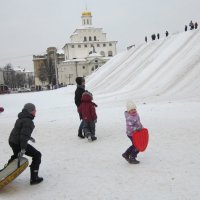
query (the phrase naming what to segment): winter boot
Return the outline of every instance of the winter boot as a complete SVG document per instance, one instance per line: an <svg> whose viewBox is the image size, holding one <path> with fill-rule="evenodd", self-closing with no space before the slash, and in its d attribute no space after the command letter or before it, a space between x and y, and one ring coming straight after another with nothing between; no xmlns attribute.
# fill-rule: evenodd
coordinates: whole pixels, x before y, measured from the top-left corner
<svg viewBox="0 0 200 200"><path fill-rule="evenodd" d="M87 132L86 134L85 132L86 138L87 136L88 141L92 141L92 139L91 132Z"/></svg>
<svg viewBox="0 0 200 200"><path fill-rule="evenodd" d="M82 131L81 129L79 130L78 131L78 137L82 139L86 138L85 137L85 135L84 137L85 133L83 136Z"/></svg>
<svg viewBox="0 0 200 200"><path fill-rule="evenodd" d="M38 184L43 181L43 178L42 177L38 177L38 170L32 170L31 168L31 178L30 183L31 185Z"/></svg>
<svg viewBox="0 0 200 200"><path fill-rule="evenodd" d="M137 161L135 157L130 156L129 161L130 164L139 164L140 162L138 160Z"/></svg>
<svg viewBox="0 0 200 200"><path fill-rule="evenodd" d="M97 137L95 136L91 136L91 140L93 141L97 140Z"/></svg>
<svg viewBox="0 0 200 200"><path fill-rule="evenodd" d="M128 156L125 152L124 154L123 152L122 157L126 159L127 162L129 162L129 154Z"/></svg>
<svg viewBox="0 0 200 200"><path fill-rule="evenodd" d="M79 138L84 139L85 137L81 134L83 133L79 133L78 136Z"/></svg>

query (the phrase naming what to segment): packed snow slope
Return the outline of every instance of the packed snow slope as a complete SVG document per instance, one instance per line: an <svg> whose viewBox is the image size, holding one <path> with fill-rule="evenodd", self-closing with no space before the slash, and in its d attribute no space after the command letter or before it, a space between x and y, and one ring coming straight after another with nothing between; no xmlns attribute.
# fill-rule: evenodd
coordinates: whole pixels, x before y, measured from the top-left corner
<svg viewBox="0 0 200 200"><path fill-rule="evenodd" d="M74 101L74 92L77 86L70 86L50 91L10 94L0 96L0 105L6 110L0 114L0 164L2 168L12 154L11 149L8 144L8 138L18 114L25 103L30 102L36 104L37 112L34 120L35 128L32 135L36 140L36 144L31 144L43 154L39 174L45 179L40 185L29 186L29 169L25 170L19 177L0 191L0 200L123 200L200 200L200 172L199 168L200 164L200 87L200 30L194 30L174 35L152 42L148 42L116 56L86 79L86 89L92 91L97 108L97 118L96 131L97 141L89 142L85 139L78 139L77 134L80 121ZM131 165L120 155L132 144L126 135L124 111L126 110L126 99L135 101L143 126L149 128L150 140L146 151L138 155L139 165Z"/></svg>
<svg viewBox="0 0 200 200"><path fill-rule="evenodd" d="M200 83L199 79L200 71L200 30L195 30L172 35L167 38L162 38L159 40L152 41L143 44L128 51L118 55L113 59L108 62L89 77L87 86L97 94L103 93L107 96L119 96L128 97L131 95L135 98L146 98L156 96L161 96L171 98L175 97L184 98L192 97L196 98L196 94L200 94Z"/></svg>

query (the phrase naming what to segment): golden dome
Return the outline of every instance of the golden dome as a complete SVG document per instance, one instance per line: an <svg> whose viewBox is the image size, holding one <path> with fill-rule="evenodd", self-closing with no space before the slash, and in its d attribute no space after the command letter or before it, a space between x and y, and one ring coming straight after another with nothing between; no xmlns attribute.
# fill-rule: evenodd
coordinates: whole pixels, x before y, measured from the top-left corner
<svg viewBox="0 0 200 200"><path fill-rule="evenodd" d="M84 11L83 13L82 11L82 16L91 16L91 12L89 11Z"/></svg>

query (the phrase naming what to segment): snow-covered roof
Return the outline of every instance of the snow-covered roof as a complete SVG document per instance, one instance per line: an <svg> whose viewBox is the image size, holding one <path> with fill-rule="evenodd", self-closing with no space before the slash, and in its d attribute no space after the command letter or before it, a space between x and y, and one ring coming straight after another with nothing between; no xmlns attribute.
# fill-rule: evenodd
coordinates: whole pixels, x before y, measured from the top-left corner
<svg viewBox="0 0 200 200"><path fill-rule="evenodd" d="M101 54L97 53L92 53L91 55L90 53L88 57L103 57Z"/></svg>
<svg viewBox="0 0 200 200"><path fill-rule="evenodd" d="M23 72L25 71L25 68L16 67L15 66L14 71Z"/></svg>
<svg viewBox="0 0 200 200"><path fill-rule="evenodd" d="M63 49L58 49L57 52L59 54L64 54L64 53Z"/></svg>
<svg viewBox="0 0 200 200"><path fill-rule="evenodd" d="M66 62L77 62L86 61L86 59L84 58L80 58L76 59L69 59L62 62L68 63Z"/></svg>

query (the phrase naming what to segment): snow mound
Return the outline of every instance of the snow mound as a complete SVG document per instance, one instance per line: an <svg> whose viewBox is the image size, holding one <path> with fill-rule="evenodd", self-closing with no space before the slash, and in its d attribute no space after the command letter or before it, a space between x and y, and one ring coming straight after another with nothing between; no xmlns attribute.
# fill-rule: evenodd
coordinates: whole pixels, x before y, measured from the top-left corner
<svg viewBox="0 0 200 200"><path fill-rule="evenodd" d="M103 94L119 96L122 93L124 97L132 95L136 98L139 97L166 96L183 98L186 97L195 97L200 94L199 73L200 75L200 34L199 30L194 30L174 35L151 42L145 43L135 48L129 50L118 55L113 58L98 70L88 77L87 82L87 87L96 94Z"/></svg>

